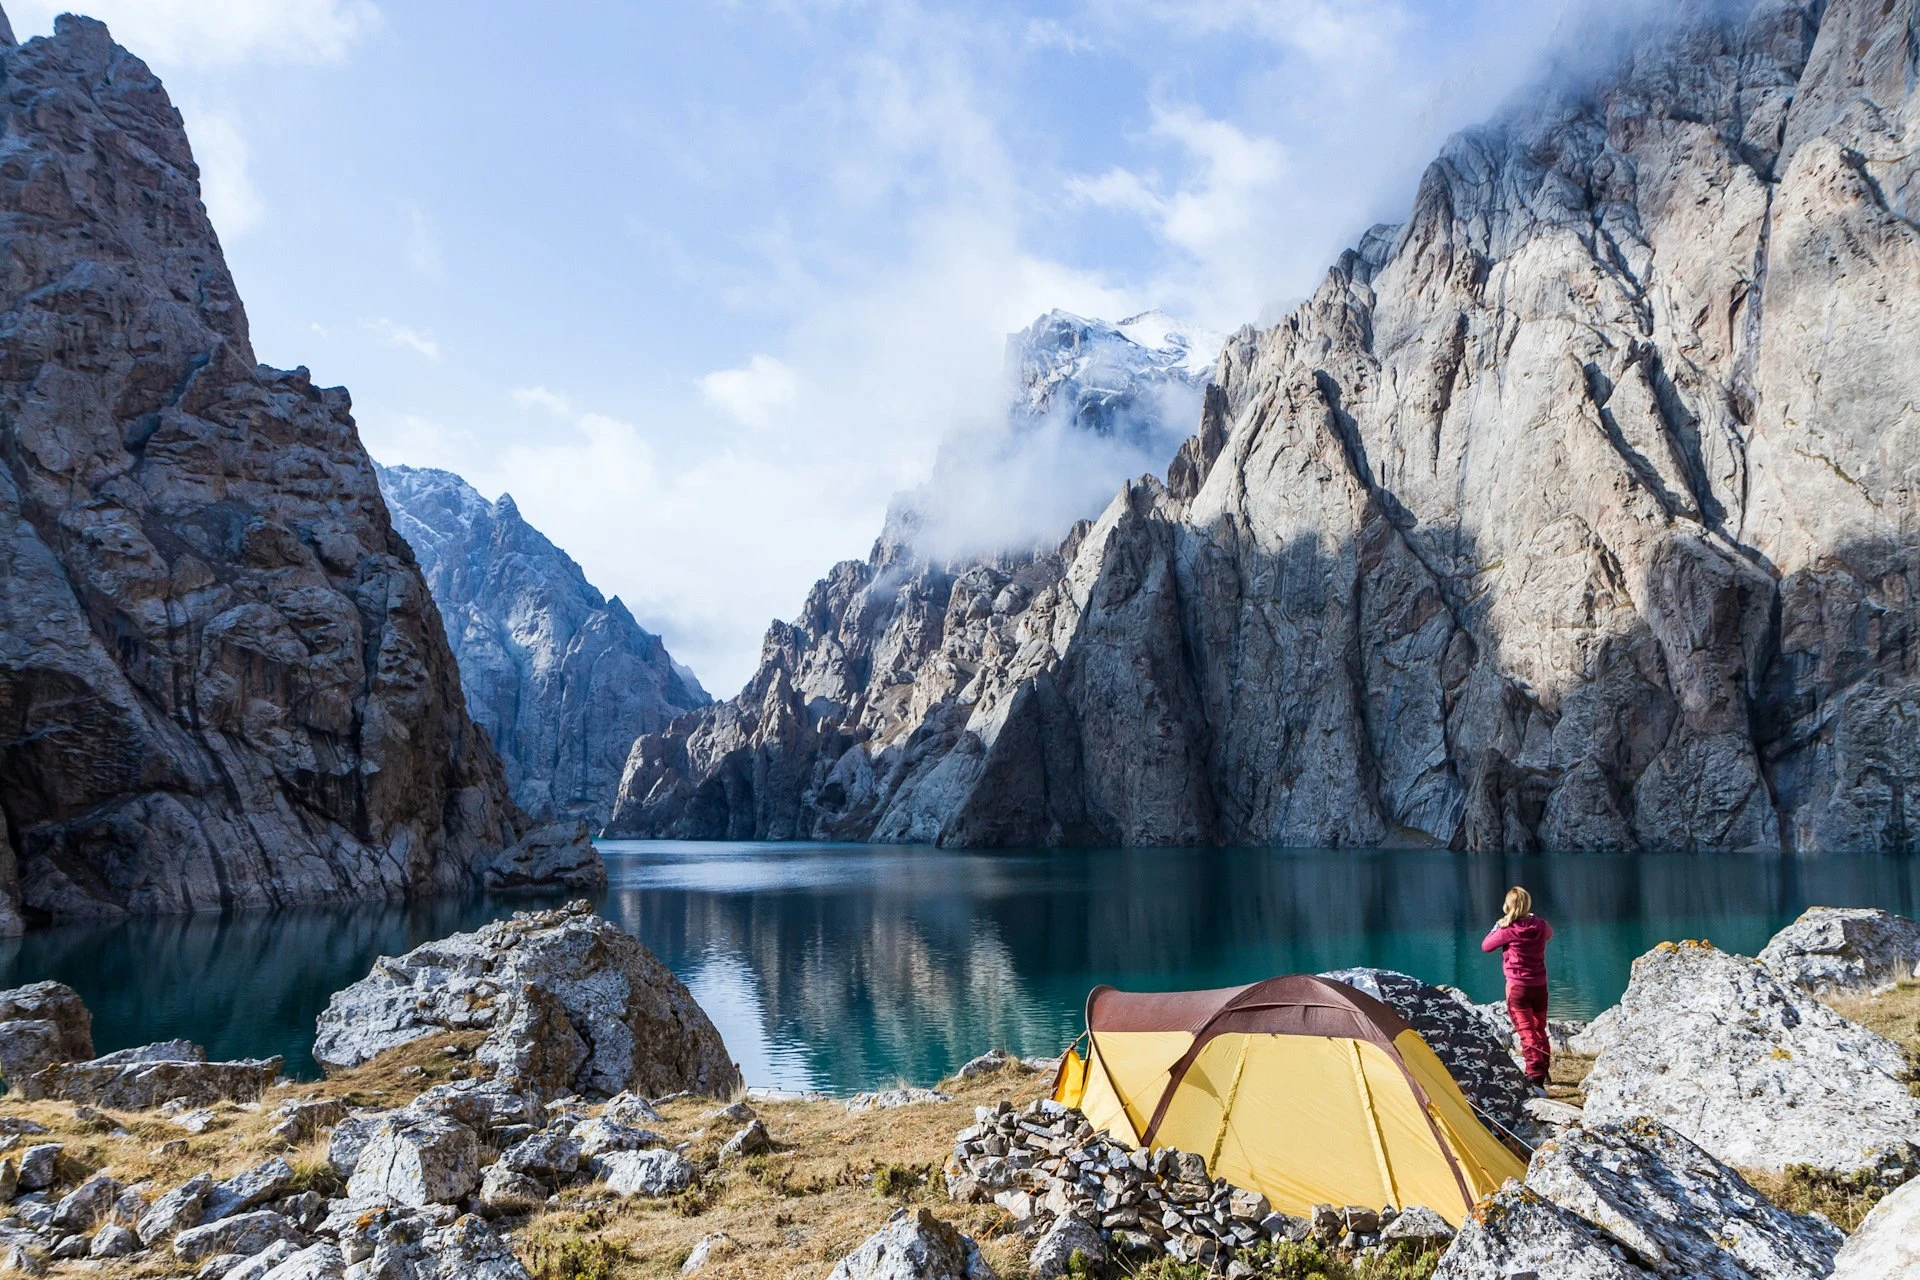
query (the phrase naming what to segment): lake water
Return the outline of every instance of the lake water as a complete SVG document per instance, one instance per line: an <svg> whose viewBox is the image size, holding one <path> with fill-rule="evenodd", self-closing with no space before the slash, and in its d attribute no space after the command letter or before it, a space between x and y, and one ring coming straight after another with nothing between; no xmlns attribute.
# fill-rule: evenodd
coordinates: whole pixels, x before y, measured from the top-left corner
<svg viewBox="0 0 1920 1280"><path fill-rule="evenodd" d="M1465 855L1427 851L1111 850L960 852L921 847L605 842L611 885L599 908L639 936L691 986L753 1084L850 1090L902 1082L929 1083L990 1046L1051 1055L1079 1032L1085 993L1098 981L1139 989L1199 988L1351 965L1386 965L1493 1000L1502 992L1497 960L1478 949L1508 883L1526 883L1557 931L1549 955L1555 1016L1588 1016L1618 998L1633 958L1661 940L1697 936L1748 955L1808 904L1880 906L1912 916L1920 906L1920 860L1885 856ZM373 959L528 906L524 897L168 919L41 930L0 949L0 986L54 978L78 988L91 1008L100 1052L176 1036L198 1040L218 1057L285 1055L290 1075L316 1075L309 1053L315 1018L333 991L366 974Z"/></svg>

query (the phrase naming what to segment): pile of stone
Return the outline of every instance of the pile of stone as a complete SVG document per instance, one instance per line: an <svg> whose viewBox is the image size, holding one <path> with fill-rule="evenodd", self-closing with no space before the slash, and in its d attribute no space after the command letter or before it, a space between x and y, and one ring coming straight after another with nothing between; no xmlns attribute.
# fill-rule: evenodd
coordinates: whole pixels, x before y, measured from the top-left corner
<svg viewBox="0 0 1920 1280"><path fill-rule="evenodd" d="M1065 1233L1079 1236L1082 1254L1168 1255L1183 1261L1228 1266L1236 1253L1271 1239L1312 1240L1358 1252L1398 1238L1442 1242L1453 1234L1438 1214L1422 1207L1401 1214L1364 1207L1319 1206L1308 1219L1274 1211L1265 1196L1210 1177L1204 1157L1168 1148L1151 1151L1129 1147L1095 1131L1078 1111L1041 1099L1018 1111L1008 1102L976 1109L975 1124L959 1133L945 1175L949 1196L956 1201L997 1204L1041 1243L1035 1254L1071 1252L1047 1247ZM1036 1259L1035 1274L1051 1274Z"/></svg>
<svg viewBox="0 0 1920 1280"><path fill-rule="evenodd" d="M64 1147L9 1134L0 1163L0 1191L10 1203L0 1224L0 1254L15 1267L33 1270L45 1260L129 1258L168 1243L177 1262L224 1276L233 1264L282 1244L297 1246L324 1218L326 1203L316 1192L297 1190L295 1170L284 1160L277 1158L221 1182L204 1173L160 1195L151 1184L124 1185L105 1170L89 1176L60 1195L55 1192L56 1166Z"/></svg>
<svg viewBox="0 0 1920 1280"><path fill-rule="evenodd" d="M526 914L376 964L374 975L335 998L321 1027L330 1052L350 1061L453 1025L487 1025L494 1033L472 1054L479 1078L455 1078L390 1109L351 1109L338 1099L292 1098L273 1110L271 1133L290 1148L322 1137L345 1194L329 1199L303 1186L287 1159L275 1157L223 1182L204 1172L173 1186L123 1185L104 1169L72 1186L58 1181L59 1144L32 1140L46 1130L20 1118L0 1122L0 1268L37 1269L50 1260L132 1257L202 1280L343 1280L345 1274L425 1280L527 1280L527 1273L486 1219L543 1204L566 1189L599 1187L604 1197L675 1195L700 1176L687 1156L650 1127L662 1118L645 1098L616 1085L645 1080L674 1095L729 1090L739 1077L717 1034L684 988L633 938L578 906ZM156 1113L193 1132L205 1131L217 1101L258 1108L281 1063L209 1063L198 1046L177 1041L93 1058L86 1011L70 990L45 984L1 995L0 1044L21 1047L6 1067L16 1088L31 1098L65 1099L100 1126L118 1123L92 1107ZM720 1155L722 1162L773 1148L766 1126L742 1103L710 1115L734 1131ZM38 1061L25 1050L37 1044L89 1055L88 1061Z"/></svg>
<svg viewBox="0 0 1920 1280"><path fill-rule="evenodd" d="M647 1126L661 1117L645 1099L623 1094L596 1106L571 1097L542 1103L495 1081L463 1080L431 1087L402 1108L349 1112L330 1100L297 1100L277 1108L275 1132L293 1142L329 1130L328 1159L345 1184L345 1194L331 1200L299 1187L294 1168L279 1156L222 1182L203 1172L172 1187L125 1186L103 1171L58 1194L55 1189L60 1144L32 1142L37 1125L15 1119L0 1144L0 1199L11 1201L0 1227L0 1270L11 1260L29 1270L51 1260L159 1256L202 1280L339 1280L354 1263L373 1259L375 1275L404 1275L417 1280L524 1280L526 1273L485 1219L528 1209L565 1189L602 1185L607 1196L667 1197L694 1185L699 1172L684 1154ZM746 1154L772 1146L763 1123L738 1103L724 1114L741 1127L728 1146Z"/></svg>
<svg viewBox="0 0 1920 1280"><path fill-rule="evenodd" d="M175 1111L207 1107L220 1102L250 1103L259 1101L278 1077L283 1063L281 1057L223 1062L208 1062L204 1049L194 1043L176 1040L122 1050L79 1062L57 1062L14 1082L15 1091L28 1100L58 1100L125 1111L140 1111L172 1106Z"/></svg>

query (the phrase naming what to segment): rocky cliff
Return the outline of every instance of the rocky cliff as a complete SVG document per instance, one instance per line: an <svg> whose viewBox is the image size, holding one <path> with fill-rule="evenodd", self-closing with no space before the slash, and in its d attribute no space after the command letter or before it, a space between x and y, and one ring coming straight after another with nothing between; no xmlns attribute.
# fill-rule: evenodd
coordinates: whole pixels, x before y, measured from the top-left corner
<svg viewBox="0 0 1920 1280"><path fill-rule="evenodd" d="M811 591L799 620L769 629L759 670L742 693L633 744L608 834L726 838L860 838L927 841L940 837L958 795L949 755L962 759L979 744L968 727L983 681L999 680L1020 647L1019 620L1038 593L1049 592L1065 573L1073 545L1057 546L1061 533L1105 500L1100 472L1173 445L1200 403L1210 368L1189 328L1156 311L1113 324L1054 311L1008 340L1006 366L1008 405L1005 419L947 440L927 484L895 498L868 561L841 562ZM1083 498L1076 492L1091 476L1100 487ZM981 821L998 821L984 797Z"/></svg>
<svg viewBox="0 0 1920 1280"><path fill-rule="evenodd" d="M396 528L412 547L445 624L472 717L491 736L516 802L536 820L581 819L597 830L608 820L625 760L637 736L663 729L673 718L711 701L691 672L675 663L660 638L641 627L618 598L607 599L588 582L580 566L522 518L510 495L490 503L458 476L446 471L403 467L375 468Z"/></svg>
<svg viewBox="0 0 1920 1280"><path fill-rule="evenodd" d="M474 885L525 830L491 749L469 719L438 615L407 545L393 530L342 390L255 363L244 310L199 196L198 176L180 120L158 80L96 21L64 16L52 38L0 45L0 803L18 878L7 904L37 918L280 904L455 890ZM574 848L577 872L592 856Z"/></svg>
<svg viewBox="0 0 1920 1280"><path fill-rule="evenodd" d="M1227 342L1196 431L1160 481L1130 483L1094 525L1019 569L920 581L910 609L869 611L879 566L836 568L798 621L770 632L762 669L741 697L637 745L620 808L632 828L701 836L861 836L985 844L1076 842L1366 845L1406 839L1476 849L1909 849L1919 842L1906 803L1920 772L1909 729L1920 709L1915 623L1920 351L1920 0L1691 2L1588 77L1563 76L1448 144L1426 173L1406 222L1372 229L1283 323Z"/></svg>

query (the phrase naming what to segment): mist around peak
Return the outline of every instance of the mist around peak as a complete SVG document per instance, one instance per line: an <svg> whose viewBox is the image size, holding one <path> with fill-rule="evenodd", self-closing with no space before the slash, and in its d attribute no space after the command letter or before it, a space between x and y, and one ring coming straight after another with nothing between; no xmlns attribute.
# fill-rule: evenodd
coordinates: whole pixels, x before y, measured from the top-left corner
<svg viewBox="0 0 1920 1280"><path fill-rule="evenodd" d="M957 427L943 440L928 480L892 502L880 546L942 563L1025 552L1058 543L1075 522L1099 514L1123 482L1146 473L1159 473L1193 429L1223 338L1154 309L1114 323L1055 310L1008 338L1005 368L1007 409L1003 415Z"/></svg>

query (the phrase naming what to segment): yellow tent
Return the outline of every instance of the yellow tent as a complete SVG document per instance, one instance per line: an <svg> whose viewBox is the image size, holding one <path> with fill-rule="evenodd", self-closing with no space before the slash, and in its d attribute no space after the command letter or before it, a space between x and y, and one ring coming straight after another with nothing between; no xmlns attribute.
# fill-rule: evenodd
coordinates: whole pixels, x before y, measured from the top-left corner
<svg viewBox="0 0 1920 1280"><path fill-rule="evenodd" d="M1055 1100L1080 1108L1094 1127L1133 1146L1176 1148L1205 1155L1212 1175L1265 1194L1280 1211L1303 1216L1316 1204L1403 1208L1424 1204L1458 1227L1473 1204L1509 1179L1524 1177L1525 1165L1483 1126L1448 1072L1424 1041L1391 1008L1354 988L1314 976L1289 976L1231 989L1167 993L1126 993L1102 985L1088 996L1088 1055L1067 1054L1056 1083Z"/></svg>

